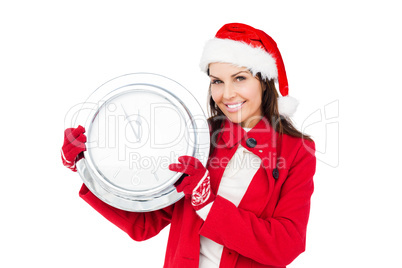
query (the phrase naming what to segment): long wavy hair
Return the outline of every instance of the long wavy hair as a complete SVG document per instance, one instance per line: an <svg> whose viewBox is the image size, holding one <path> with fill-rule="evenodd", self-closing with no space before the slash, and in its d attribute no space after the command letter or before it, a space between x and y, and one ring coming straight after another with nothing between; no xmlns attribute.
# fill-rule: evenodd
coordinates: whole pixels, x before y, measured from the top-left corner
<svg viewBox="0 0 402 268"><path fill-rule="evenodd" d="M291 122L290 118L286 117L280 115L278 109L278 93L276 89L274 80L262 79L261 74L257 72L256 77L260 82L261 86L263 90L262 99L262 108L263 116L268 120L270 124L274 129L280 135L286 134L291 136L298 137L311 141L311 137L301 132L294 127L292 122ZM210 116L208 119L209 126L212 133L218 133L223 126L226 117L214 101L211 94L211 86L209 87L208 96L209 110ZM211 137L210 154L214 151L220 135L216 135L212 134ZM208 73L209 76L209 70Z"/></svg>

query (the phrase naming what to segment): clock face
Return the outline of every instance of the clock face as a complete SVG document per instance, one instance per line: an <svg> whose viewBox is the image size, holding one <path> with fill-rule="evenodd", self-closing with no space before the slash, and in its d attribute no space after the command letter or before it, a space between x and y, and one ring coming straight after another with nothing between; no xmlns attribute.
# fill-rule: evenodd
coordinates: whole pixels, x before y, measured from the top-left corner
<svg viewBox="0 0 402 268"><path fill-rule="evenodd" d="M105 179L109 183L115 187L131 191L135 194L141 195L145 192L154 192L170 182L176 173L169 170L168 165L173 162L177 162L177 158L181 155L193 155L194 148L189 143L189 136L195 133L189 133L187 124L191 122L189 116L181 112L179 107L173 102L157 92L149 90L131 90L113 97L101 106L92 123L88 136L88 140L91 144L89 151L90 156L98 171Z"/></svg>
<svg viewBox="0 0 402 268"><path fill-rule="evenodd" d="M182 155L188 155L196 157L205 165L209 150L209 133L206 119L199 105L189 92L172 80L163 77L150 74L134 74L129 77L123 76L119 83L115 81L104 90L102 94L97 94L98 101L93 102L94 106L83 115L79 115L77 121L86 118L85 124L87 139L87 150L84 154L85 158L77 163L79 173L90 190L101 199L113 206L130 211L149 211L164 207L180 199L183 195L175 190L174 184L183 174L168 170L169 164L178 162L178 157Z"/></svg>

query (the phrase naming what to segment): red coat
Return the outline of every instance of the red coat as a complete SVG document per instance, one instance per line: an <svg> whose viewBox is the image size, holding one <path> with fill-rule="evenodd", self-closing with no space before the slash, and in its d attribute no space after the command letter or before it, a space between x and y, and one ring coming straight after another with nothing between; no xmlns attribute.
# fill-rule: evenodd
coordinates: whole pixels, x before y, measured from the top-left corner
<svg viewBox="0 0 402 268"><path fill-rule="evenodd" d="M208 169L210 173L212 191L216 194L225 168L230 159L234 155L239 143L262 159L261 166L255 175L238 207L221 196L217 196L205 222L195 212L189 199L183 199L168 207L154 212L138 213L123 211L107 205L97 198L83 185L80 192L81 197L105 217L124 231L133 239L139 241L148 239L156 235L167 225L171 224L164 267L196 268L199 264L200 234L224 246L220 267L284 267L290 263L305 250L306 229L310 210L310 198L313 192L313 179L316 163L314 142L283 134L280 149L276 147L277 134L265 120L261 120L254 128L247 133L238 124L232 124L227 121L217 148L208 161ZM272 175L277 162L277 150L281 153L278 162L279 176L276 180ZM247 144L248 138L254 138L257 146L250 148Z"/></svg>

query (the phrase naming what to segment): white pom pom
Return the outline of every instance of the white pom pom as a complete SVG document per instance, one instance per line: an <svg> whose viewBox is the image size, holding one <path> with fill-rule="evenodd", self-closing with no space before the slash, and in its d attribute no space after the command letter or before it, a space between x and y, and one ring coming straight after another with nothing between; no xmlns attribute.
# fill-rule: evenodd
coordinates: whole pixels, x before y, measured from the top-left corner
<svg viewBox="0 0 402 268"><path fill-rule="evenodd" d="M298 100L294 98L289 96L284 96L286 97L279 97L278 100L278 106L279 114L285 116L290 117L296 112L298 104L299 104Z"/></svg>

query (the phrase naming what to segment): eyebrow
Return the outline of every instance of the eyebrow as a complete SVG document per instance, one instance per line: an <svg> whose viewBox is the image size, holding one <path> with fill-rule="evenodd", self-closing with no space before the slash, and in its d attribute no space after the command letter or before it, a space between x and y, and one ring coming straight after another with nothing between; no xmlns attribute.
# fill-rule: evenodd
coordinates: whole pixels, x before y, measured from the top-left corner
<svg viewBox="0 0 402 268"><path fill-rule="evenodd" d="M243 71L241 71L236 73L230 76L233 77L234 77L243 72L247 72L245 73L249 72L245 70ZM219 78L215 76L210 74L209 76L215 78L219 79Z"/></svg>

